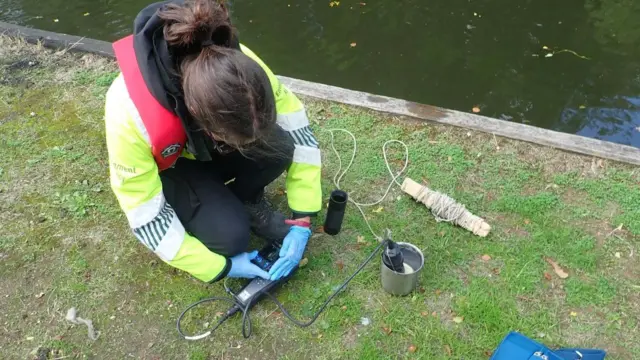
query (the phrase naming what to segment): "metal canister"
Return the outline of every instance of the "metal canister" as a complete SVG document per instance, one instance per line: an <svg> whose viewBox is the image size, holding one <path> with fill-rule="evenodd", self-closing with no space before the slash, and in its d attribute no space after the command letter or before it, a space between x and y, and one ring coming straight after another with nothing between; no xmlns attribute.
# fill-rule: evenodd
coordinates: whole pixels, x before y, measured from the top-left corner
<svg viewBox="0 0 640 360"><path fill-rule="evenodd" d="M424 265L424 255L417 247L411 244L403 242L396 242L401 250L403 255L405 267L405 273L400 273L395 271L388 267L381 260L381 282L384 290L393 295L401 296L408 295L417 287L418 279Z"/></svg>

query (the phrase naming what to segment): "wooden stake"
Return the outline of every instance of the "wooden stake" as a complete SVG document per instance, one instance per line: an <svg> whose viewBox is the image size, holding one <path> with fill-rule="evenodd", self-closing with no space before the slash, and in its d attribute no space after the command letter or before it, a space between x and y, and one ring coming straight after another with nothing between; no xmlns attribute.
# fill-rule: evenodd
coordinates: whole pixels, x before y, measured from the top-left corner
<svg viewBox="0 0 640 360"><path fill-rule="evenodd" d="M470 231L476 235L483 237L487 236L491 229L490 225L481 218L471 213L467 209L464 213L452 222ZM404 179L401 189L417 201L423 203L426 207L430 209L433 207L436 197L434 196L425 196L428 194L435 191L428 188L416 182L409 178Z"/></svg>

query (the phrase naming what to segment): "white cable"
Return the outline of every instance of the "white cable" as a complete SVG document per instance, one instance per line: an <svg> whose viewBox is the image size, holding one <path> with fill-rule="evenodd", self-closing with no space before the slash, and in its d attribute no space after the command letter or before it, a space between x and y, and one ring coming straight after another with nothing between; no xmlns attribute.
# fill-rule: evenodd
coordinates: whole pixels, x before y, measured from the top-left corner
<svg viewBox="0 0 640 360"><path fill-rule="evenodd" d="M350 193L348 197L348 201L354 204L360 212L372 235L379 241L383 240L381 236L376 235L371 226L362 208L376 205L382 202L388 195L394 183L401 187L401 184L398 180L399 176L405 171L408 165L409 157L407 144L399 140L388 140L383 144L382 149L383 155L388 172L391 176L391 180L383 196L378 200L372 203L361 203L354 201ZM335 187L340 190L340 183L352 165L354 161L357 151L357 142L355 136L349 131L345 129L329 129L324 131L330 132L331 138L331 147L333 151L338 159L338 169L333 179ZM353 150L350 162L349 163L341 175L342 163L340 155L334 145L334 132L340 131L348 134L352 138L353 144ZM404 159L404 164L401 170L395 175L392 170L387 157L387 146L392 143L397 143L403 146L405 154Z"/></svg>

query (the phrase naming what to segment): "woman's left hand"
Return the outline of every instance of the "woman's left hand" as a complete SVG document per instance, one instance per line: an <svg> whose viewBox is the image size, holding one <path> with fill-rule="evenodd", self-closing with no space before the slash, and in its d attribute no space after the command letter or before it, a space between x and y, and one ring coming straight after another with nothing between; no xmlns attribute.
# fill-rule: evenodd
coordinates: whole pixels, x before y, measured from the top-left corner
<svg viewBox="0 0 640 360"><path fill-rule="evenodd" d="M285 276L288 276L293 269L297 266L302 258L307 242L311 235L311 231L309 228L298 226L292 226L289 232L285 238L279 254L280 258L274 263L269 272L270 280L277 280Z"/></svg>

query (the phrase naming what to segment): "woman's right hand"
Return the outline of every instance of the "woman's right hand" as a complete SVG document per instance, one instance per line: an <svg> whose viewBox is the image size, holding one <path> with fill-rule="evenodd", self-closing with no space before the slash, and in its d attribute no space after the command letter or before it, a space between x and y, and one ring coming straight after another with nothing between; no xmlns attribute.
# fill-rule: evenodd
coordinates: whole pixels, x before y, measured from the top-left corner
<svg viewBox="0 0 640 360"><path fill-rule="evenodd" d="M231 258L231 268L228 273L226 277L237 278L252 278L259 277L265 279L269 279L269 274L250 261L257 257L258 251L256 250L248 254L247 252L239 254Z"/></svg>

